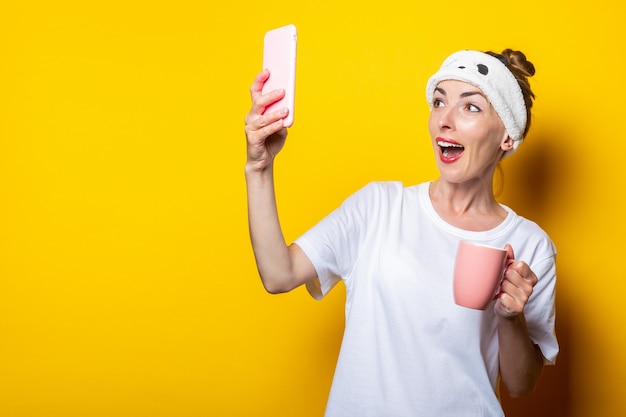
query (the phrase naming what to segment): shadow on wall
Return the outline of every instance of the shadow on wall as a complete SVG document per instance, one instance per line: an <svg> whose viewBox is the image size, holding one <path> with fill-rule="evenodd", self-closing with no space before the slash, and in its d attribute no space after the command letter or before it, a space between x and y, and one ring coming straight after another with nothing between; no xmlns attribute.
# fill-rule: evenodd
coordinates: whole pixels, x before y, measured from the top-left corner
<svg viewBox="0 0 626 417"><path fill-rule="evenodd" d="M568 170L570 166L562 150L558 154L553 144L551 132L543 131L532 139L538 143L523 153L524 148L509 161L504 161L504 190L501 200L520 214L536 222L550 234L551 229L558 230L563 228L557 228L555 222L564 221L559 215L559 206L568 202L555 198L561 185L558 179L564 177L563 170ZM559 290L560 283L557 283L556 314L556 334L561 348L555 365L545 367L536 389L530 396L515 399L508 396L505 389L501 390L502 404L507 417L569 417L573 411L570 384L572 325L572 314L568 307L568 300L558 297L564 292ZM557 280L567 274L568 266L559 264L557 259Z"/></svg>

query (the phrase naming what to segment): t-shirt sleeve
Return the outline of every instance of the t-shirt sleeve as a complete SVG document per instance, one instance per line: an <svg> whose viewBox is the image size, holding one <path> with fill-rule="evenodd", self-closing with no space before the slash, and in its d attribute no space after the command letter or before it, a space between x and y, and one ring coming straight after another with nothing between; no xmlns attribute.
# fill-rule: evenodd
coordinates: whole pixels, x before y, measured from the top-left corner
<svg viewBox="0 0 626 417"><path fill-rule="evenodd" d="M531 268L538 278L538 282L535 286L532 294L525 308L525 316L530 337L533 342L538 345L545 359L545 364L554 364L559 350L555 332L555 303L556 281L556 263L555 265L556 254L555 254L532 265Z"/></svg>
<svg viewBox="0 0 626 417"><path fill-rule="evenodd" d="M321 299L340 281L349 276L358 256L363 237L366 232L365 228L366 220L376 194L376 183L370 183L345 200L341 205L300 237L293 242L302 249L312 263L316 270L318 278L306 285L308 291L315 299Z"/></svg>

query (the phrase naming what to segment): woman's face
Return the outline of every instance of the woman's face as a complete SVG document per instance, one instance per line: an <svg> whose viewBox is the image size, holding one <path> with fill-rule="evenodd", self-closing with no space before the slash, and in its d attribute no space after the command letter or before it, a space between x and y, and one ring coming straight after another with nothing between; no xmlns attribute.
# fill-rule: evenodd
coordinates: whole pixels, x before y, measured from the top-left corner
<svg viewBox="0 0 626 417"><path fill-rule="evenodd" d="M501 120L482 91L469 83L453 80L439 82L435 91L429 121L429 130L437 159L437 165L443 178L454 183L462 183L478 179L491 180L494 168L504 152L512 147L512 143Z"/></svg>

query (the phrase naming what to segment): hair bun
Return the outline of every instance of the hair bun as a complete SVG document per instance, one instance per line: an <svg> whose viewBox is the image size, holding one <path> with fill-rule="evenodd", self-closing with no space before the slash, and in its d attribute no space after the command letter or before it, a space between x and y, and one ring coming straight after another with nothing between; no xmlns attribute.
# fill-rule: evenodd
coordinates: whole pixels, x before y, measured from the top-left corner
<svg viewBox="0 0 626 417"><path fill-rule="evenodd" d="M530 127L531 117L530 111L532 107L535 96L530 87L528 78L535 75L535 67L532 62L528 61L525 54L522 52L508 48L503 50L500 54L491 51L485 52L499 59L509 69L516 79L522 91L527 112L527 120L526 127L523 133L523 137L525 137Z"/></svg>
<svg viewBox="0 0 626 417"><path fill-rule="evenodd" d="M513 50L508 48L503 50L501 54L505 57L511 66L513 66L522 71L523 74L528 77L535 75L535 68L532 62L528 61L524 53L520 51Z"/></svg>

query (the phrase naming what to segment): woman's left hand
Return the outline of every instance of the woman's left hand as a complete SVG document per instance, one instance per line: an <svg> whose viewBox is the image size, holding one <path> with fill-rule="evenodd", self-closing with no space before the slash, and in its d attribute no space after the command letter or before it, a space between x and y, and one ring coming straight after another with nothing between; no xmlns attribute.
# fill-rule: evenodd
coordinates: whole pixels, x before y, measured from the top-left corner
<svg viewBox="0 0 626 417"><path fill-rule="evenodd" d="M502 318L512 318L523 313L524 307L529 299L538 280L535 274L525 262L514 260L514 254L511 246L507 244L508 257L507 264L508 264L494 308L496 315Z"/></svg>

